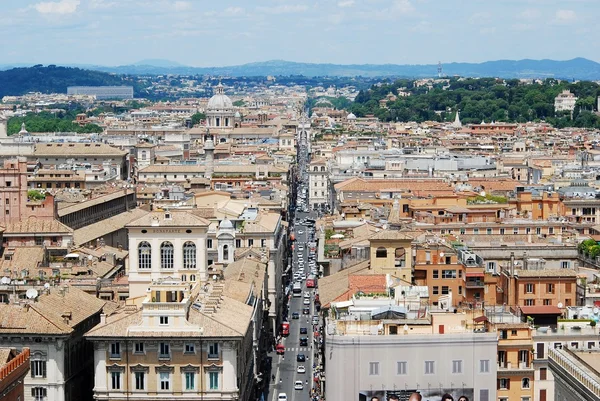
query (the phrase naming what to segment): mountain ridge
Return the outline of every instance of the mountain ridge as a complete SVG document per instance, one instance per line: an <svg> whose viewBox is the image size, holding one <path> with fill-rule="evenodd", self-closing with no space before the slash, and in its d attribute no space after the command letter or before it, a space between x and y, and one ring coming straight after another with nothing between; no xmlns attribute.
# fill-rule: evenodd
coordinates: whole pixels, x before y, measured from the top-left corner
<svg viewBox="0 0 600 401"><path fill-rule="evenodd" d="M281 76L300 75L309 77L330 76L351 77L355 76L374 77L397 77L416 78L437 77L438 64L348 64L295 62L277 59L229 66L213 67L194 67L183 65L173 61L158 59L146 59L133 64L118 66L105 66L86 64L71 64L66 66L117 74L150 75L174 74L179 75L217 75L238 77L277 75ZM482 77L515 78L553 78L584 80L600 80L600 63L580 57L568 60L534 59L510 60L496 60L477 63L451 62L443 65L443 74L447 76ZM23 64L0 65L0 69Z"/></svg>

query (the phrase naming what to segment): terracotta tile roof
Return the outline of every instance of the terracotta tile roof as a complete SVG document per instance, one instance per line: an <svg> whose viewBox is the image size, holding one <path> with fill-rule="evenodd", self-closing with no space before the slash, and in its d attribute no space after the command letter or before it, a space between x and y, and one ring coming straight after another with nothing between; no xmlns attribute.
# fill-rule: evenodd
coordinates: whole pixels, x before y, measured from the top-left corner
<svg viewBox="0 0 600 401"><path fill-rule="evenodd" d="M517 274L519 278L540 277L545 278L543 277L551 278L556 277L567 278L571 278L575 279L578 273L573 270L565 269L554 269L532 270L527 270L519 269L514 271L516 276Z"/></svg>
<svg viewBox="0 0 600 401"><path fill-rule="evenodd" d="M453 191L452 187L442 180L430 179L365 179L358 177L354 177L334 185L337 191L376 192L405 190L408 191Z"/></svg>
<svg viewBox="0 0 600 401"><path fill-rule="evenodd" d="M524 315L546 314L552 314L561 315L562 311L557 306L551 305L540 305L536 306L519 306Z"/></svg>
<svg viewBox="0 0 600 401"><path fill-rule="evenodd" d="M468 182L473 188L480 187L487 191L515 191L516 187L522 185L519 181L510 179L472 179L470 178Z"/></svg>
<svg viewBox="0 0 600 401"><path fill-rule="evenodd" d="M4 255L11 255L10 260L2 259L0 263L0 268L3 272L7 269L15 273L11 277L20 276L20 271L23 269L29 269L30 271L38 268L44 260L45 252L43 246L22 247L21 246L13 248L9 247L4 250Z"/></svg>
<svg viewBox="0 0 600 401"><path fill-rule="evenodd" d="M319 294L321 303L324 307L328 307L330 303L334 301L339 297L347 293L350 287L349 276L360 272L365 273L368 269L370 265L370 261L367 260L356 265L340 271L329 276L323 278L319 280Z"/></svg>
<svg viewBox="0 0 600 401"><path fill-rule="evenodd" d="M74 245L80 245L85 244L96 239L124 228L127 224L144 216L148 213L147 211L138 208L125 212L124 212L99 222L88 225L74 231Z"/></svg>
<svg viewBox="0 0 600 401"><path fill-rule="evenodd" d="M240 302L246 303L251 290L255 297L259 297L264 287L264 283L266 274L266 264L261 263L259 259L248 257L244 257L228 265L224 272L224 295L234 299Z"/></svg>
<svg viewBox="0 0 600 401"><path fill-rule="evenodd" d="M74 157L79 156L85 156L89 155L96 156L109 156L113 157L118 156L123 156L127 154L127 152L106 144L98 143L47 143L43 144L35 144L34 155L35 157L56 156L66 156L67 154Z"/></svg>
<svg viewBox="0 0 600 401"><path fill-rule="evenodd" d="M128 227L196 227L207 226L211 223L209 221L186 211L170 211L171 217L169 220L165 218L166 213L161 211L154 211L148 213L142 217L126 225ZM158 221L158 225L154 226L153 225L156 221Z"/></svg>
<svg viewBox="0 0 600 401"><path fill-rule="evenodd" d="M75 326L91 316L101 311L106 302L73 287L67 287L63 295L59 294L59 288L52 288L50 294L41 294L35 302L26 305L0 304L0 333L21 334L70 334ZM64 315L70 315L70 319L66 323Z"/></svg>
<svg viewBox="0 0 600 401"><path fill-rule="evenodd" d="M60 221L53 219L41 219L33 217L28 217L30 218L18 222L10 223L6 226L4 233L5 236L20 234L45 233L50 234L62 233L65 234L72 234L73 230L60 222Z"/></svg>

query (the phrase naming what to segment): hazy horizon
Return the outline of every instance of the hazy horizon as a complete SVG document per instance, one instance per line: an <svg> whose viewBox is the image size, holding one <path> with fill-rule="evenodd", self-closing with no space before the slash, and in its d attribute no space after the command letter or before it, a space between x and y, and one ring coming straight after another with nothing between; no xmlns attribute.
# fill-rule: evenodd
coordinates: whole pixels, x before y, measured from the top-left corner
<svg viewBox="0 0 600 401"><path fill-rule="evenodd" d="M106 0L0 1L0 29L6 39L0 64L73 64L115 66L133 64L145 59L162 59L193 67L216 67L277 60L307 63L357 64L428 64L460 62L473 63L500 60L540 59L565 60L581 57L596 61L599 44L585 37L596 37L600 29L593 19L600 9L600 3L589 0L502 0L495 2L476 0L338 0L315 1L257 0L250 3L238 0Z"/></svg>

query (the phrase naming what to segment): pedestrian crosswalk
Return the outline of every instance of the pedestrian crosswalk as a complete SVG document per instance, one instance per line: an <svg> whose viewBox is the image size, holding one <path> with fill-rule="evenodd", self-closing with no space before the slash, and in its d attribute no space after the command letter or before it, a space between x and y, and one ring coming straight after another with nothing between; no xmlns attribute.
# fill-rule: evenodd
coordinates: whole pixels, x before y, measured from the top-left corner
<svg viewBox="0 0 600 401"><path fill-rule="evenodd" d="M310 349L310 347L286 347L286 351L291 352L308 352Z"/></svg>

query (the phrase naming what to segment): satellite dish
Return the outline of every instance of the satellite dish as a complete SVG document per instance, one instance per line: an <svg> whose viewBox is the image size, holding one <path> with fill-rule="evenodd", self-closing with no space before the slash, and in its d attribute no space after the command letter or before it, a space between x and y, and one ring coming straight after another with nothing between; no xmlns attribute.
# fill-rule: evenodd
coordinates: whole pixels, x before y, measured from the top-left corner
<svg viewBox="0 0 600 401"><path fill-rule="evenodd" d="M11 280L9 277L2 277L4 278L0 279L0 283L3 284L10 284Z"/></svg>
<svg viewBox="0 0 600 401"><path fill-rule="evenodd" d="M444 257L445 253L444 255L444 252L440 252L439 255L440 257Z"/></svg>
<svg viewBox="0 0 600 401"><path fill-rule="evenodd" d="M597 315L599 312L599 310L596 306L593 310L594 315Z"/></svg>
<svg viewBox="0 0 600 401"><path fill-rule="evenodd" d="M563 303L561 302L560 301L557 305L557 307L562 309L563 307Z"/></svg>
<svg viewBox="0 0 600 401"><path fill-rule="evenodd" d="M45 289L49 289L50 288L50 284L49 283L45 283L44 286Z"/></svg>
<svg viewBox="0 0 600 401"><path fill-rule="evenodd" d="M35 289L31 288L26 291L26 297L29 299L35 299L38 295L38 291Z"/></svg>

